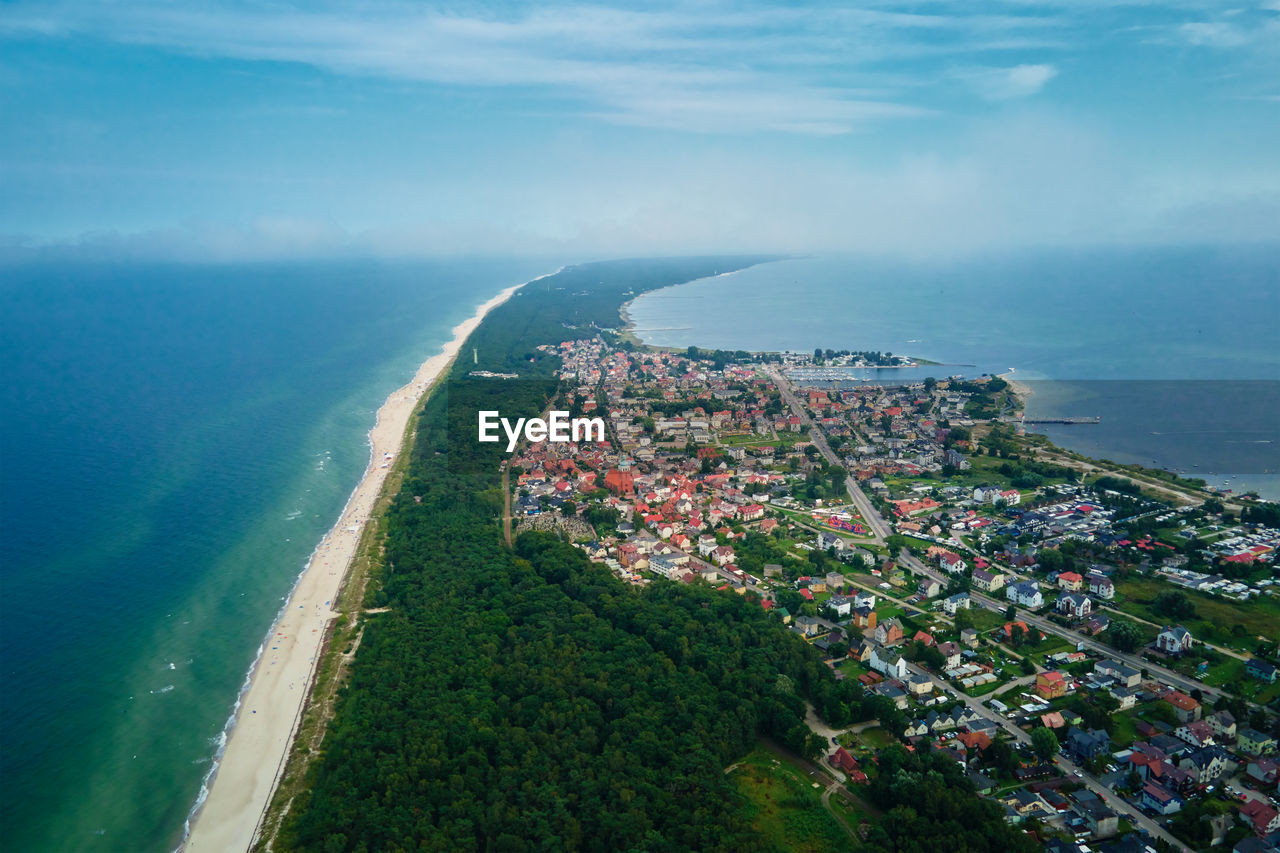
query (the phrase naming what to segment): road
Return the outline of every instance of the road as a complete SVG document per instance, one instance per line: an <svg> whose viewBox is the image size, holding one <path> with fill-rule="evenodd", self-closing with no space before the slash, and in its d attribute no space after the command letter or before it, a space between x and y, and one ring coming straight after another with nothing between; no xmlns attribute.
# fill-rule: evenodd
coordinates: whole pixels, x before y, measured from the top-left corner
<svg viewBox="0 0 1280 853"><path fill-rule="evenodd" d="M1016 612L1022 621L1046 633L1061 636L1099 654L1116 659L1138 670L1144 669L1168 683L1187 691L1198 688L1208 698L1218 698L1220 692L1167 668L1118 651L1099 641L1068 630L1019 608ZM1170 844L1172 849L1190 853L1189 849L1148 816L1114 794L1110 789L1065 756L1059 755L1054 761L1068 776L1074 776L1096 793L1112 808L1129 819L1133 825ZM820 428L816 426L780 371L771 365L766 370L795 414L810 427L809 438L830 465L841 465L840 460L828 445ZM1030 745L1030 736L1007 719L982 704L981 698L971 696L944 682L942 689L1006 731L1019 743ZM891 531L888 524L863 493L855 479L850 476L846 482L854 503L878 541L886 540ZM899 556L899 564L931 577L945 585L949 581L941 572L926 566L903 548ZM1003 612L1009 604L971 590L970 599L996 612ZM932 678L931 674L914 664L908 663L909 670ZM1173 492L1190 503L1200 503L1195 497Z"/></svg>
<svg viewBox="0 0 1280 853"><path fill-rule="evenodd" d="M1097 654L1117 660L1139 671L1146 669L1151 676L1188 693L1194 689L1200 690L1205 697L1215 700L1222 695L1221 691L1161 665L1127 653L1123 653L1096 639L1067 629L1049 620L1019 608L1015 610L1019 620L1047 634L1054 634ZM904 549L899 556L899 564L934 578L943 583L948 582L940 571L927 566ZM1003 613L1011 602L991 598L975 590L970 590L970 600L993 611Z"/></svg>
<svg viewBox="0 0 1280 853"><path fill-rule="evenodd" d="M784 400L805 425L809 426L809 436L810 440L830 465L840 466L844 465L827 442L821 429L813 423L804 406L794 393L789 382L776 367L770 366L764 369L778 388ZM891 532L889 526L868 499L855 478L851 476L846 476L846 486L854 504L873 534L875 544L882 544Z"/></svg>
<svg viewBox="0 0 1280 853"><path fill-rule="evenodd" d="M1138 670L1146 669L1151 674L1184 691L1199 689L1207 697L1215 699L1222 695L1220 691L1165 667L1116 650L1097 640L1068 630L1046 619L1018 610L1019 618L1040 630L1083 644L1084 648L1120 661ZM778 368L769 365L766 370L795 414L810 427L809 437L830 464L837 465L841 462L827 443L821 429L816 426ZM884 541L891 533L887 523L867 498L853 477L847 477L847 484L854 503L879 543ZM940 572L927 567L904 549L900 555L899 563L936 579L945 585L950 581ZM971 590L971 599L997 612L1004 612L1009 602L996 600ZM1173 492L1194 505L1203 500L1189 495ZM1239 656L1222 649L1224 654Z"/></svg>
<svg viewBox="0 0 1280 853"><path fill-rule="evenodd" d="M1064 755L1059 755L1053 760L1067 777L1074 777L1104 800L1113 810L1129 819L1133 825L1145 830L1154 838L1162 838L1171 845L1173 849L1190 853L1189 849L1148 816L1116 795L1098 779L1084 770ZM907 662L908 671L933 679L935 686L955 698L986 719L995 723L1017 742L1031 747L1031 736L1006 718L983 704L984 697L971 696L956 688L948 682L937 680L933 675L914 663Z"/></svg>

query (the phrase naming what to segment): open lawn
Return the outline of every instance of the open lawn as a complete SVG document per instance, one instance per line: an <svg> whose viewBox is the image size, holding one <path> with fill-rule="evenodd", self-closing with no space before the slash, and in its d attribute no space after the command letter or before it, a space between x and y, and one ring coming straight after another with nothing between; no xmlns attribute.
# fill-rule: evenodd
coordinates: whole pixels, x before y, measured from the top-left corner
<svg viewBox="0 0 1280 853"><path fill-rule="evenodd" d="M813 780L798 769L761 749L755 749L729 774L746 801L744 815L761 837L765 849L810 852L846 850L853 846L850 837L821 804L822 787L814 787Z"/></svg>
<svg viewBox="0 0 1280 853"><path fill-rule="evenodd" d="M969 611L974 628L981 633L991 631L1003 625L1005 621L1002 614L987 609L983 607L972 607Z"/></svg>
<svg viewBox="0 0 1280 853"><path fill-rule="evenodd" d="M1117 749L1130 746L1136 738L1135 719L1130 713L1118 713L1113 715L1114 729L1111 734L1112 742Z"/></svg>

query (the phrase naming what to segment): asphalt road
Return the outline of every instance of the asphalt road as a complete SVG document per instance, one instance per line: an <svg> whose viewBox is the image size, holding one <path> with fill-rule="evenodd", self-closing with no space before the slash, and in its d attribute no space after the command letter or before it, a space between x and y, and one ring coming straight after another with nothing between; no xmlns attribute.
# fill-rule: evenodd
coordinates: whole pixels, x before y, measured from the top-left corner
<svg viewBox="0 0 1280 853"><path fill-rule="evenodd" d="M1118 813L1129 819L1134 826L1145 830L1154 838L1163 838L1175 849L1190 853L1189 849L1148 816L1116 795L1098 779L1085 771L1064 755L1058 755L1054 761L1066 776L1073 777L1093 791ZM935 686L962 702L968 707L985 718L995 723L1017 742L1030 747L1031 743L1030 735L1006 718L983 704L984 697L971 696L956 688L948 682L941 681L915 663L907 662L909 671L929 677L934 681Z"/></svg>
<svg viewBox="0 0 1280 853"><path fill-rule="evenodd" d="M804 406L794 393L789 382L776 367L770 366L765 369L778 387L784 400L803 423L810 427L809 436L810 440L830 465L839 466L843 463L828 444L821 429L813 423ZM871 530L876 544L883 544L884 539L892 533L889 526L875 509L854 477L848 476L846 480L846 486L854 504Z"/></svg>

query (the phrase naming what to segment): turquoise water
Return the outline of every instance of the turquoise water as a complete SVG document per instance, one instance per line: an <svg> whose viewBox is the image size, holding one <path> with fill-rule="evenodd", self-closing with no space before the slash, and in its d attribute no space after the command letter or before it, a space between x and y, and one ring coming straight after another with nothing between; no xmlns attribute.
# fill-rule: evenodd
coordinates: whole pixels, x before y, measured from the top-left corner
<svg viewBox="0 0 1280 853"><path fill-rule="evenodd" d="M804 351L821 348L888 351L944 363L917 373L935 375L1001 373L1014 367L1017 378L1046 380L1028 406L1030 415L1102 415L1099 427L1045 427L1057 443L1092 455L1179 469L1237 491L1251 489L1280 500L1280 348L1276 344L1276 322L1280 315L1280 247L1027 252L927 264L864 256L798 258L643 295L628 309L640 338L659 345Z"/></svg>
<svg viewBox="0 0 1280 853"><path fill-rule="evenodd" d="M379 404L449 338L451 329L493 293L559 266L544 260L401 264L347 263L234 266L40 265L0 270L0 361L7 379L0 388L0 497L6 529L1 575L6 608L0 627L5 685L0 743L0 816L6 850L167 850L177 843L258 646L311 551L337 516L368 461L366 434Z"/></svg>

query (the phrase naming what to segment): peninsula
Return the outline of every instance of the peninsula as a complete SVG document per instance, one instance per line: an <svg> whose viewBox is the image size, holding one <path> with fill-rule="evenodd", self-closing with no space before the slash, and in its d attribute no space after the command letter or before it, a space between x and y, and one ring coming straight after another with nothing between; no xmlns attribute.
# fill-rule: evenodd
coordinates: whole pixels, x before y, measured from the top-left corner
<svg viewBox="0 0 1280 853"><path fill-rule="evenodd" d="M1018 428L1016 388L996 376L840 389L811 369L821 356L641 348L617 330L619 305L633 295L761 260L713 258L583 264L516 292L469 333L477 364L452 365L417 413L398 484L368 541L370 561L349 580L340 620L319 609L317 679L286 764L255 769L273 795L267 809L232 802L219 841L227 849L532 849L552 842L572 849L921 849L1027 850L1088 840L1100 850L1199 849L1215 815L1228 838L1267 833L1278 812L1263 791L1243 792L1275 766L1279 605L1271 566L1280 540L1280 507L1222 496L1170 473L1083 459ZM605 421L603 441L484 443L475 440L478 412L528 419L557 410Z"/></svg>

